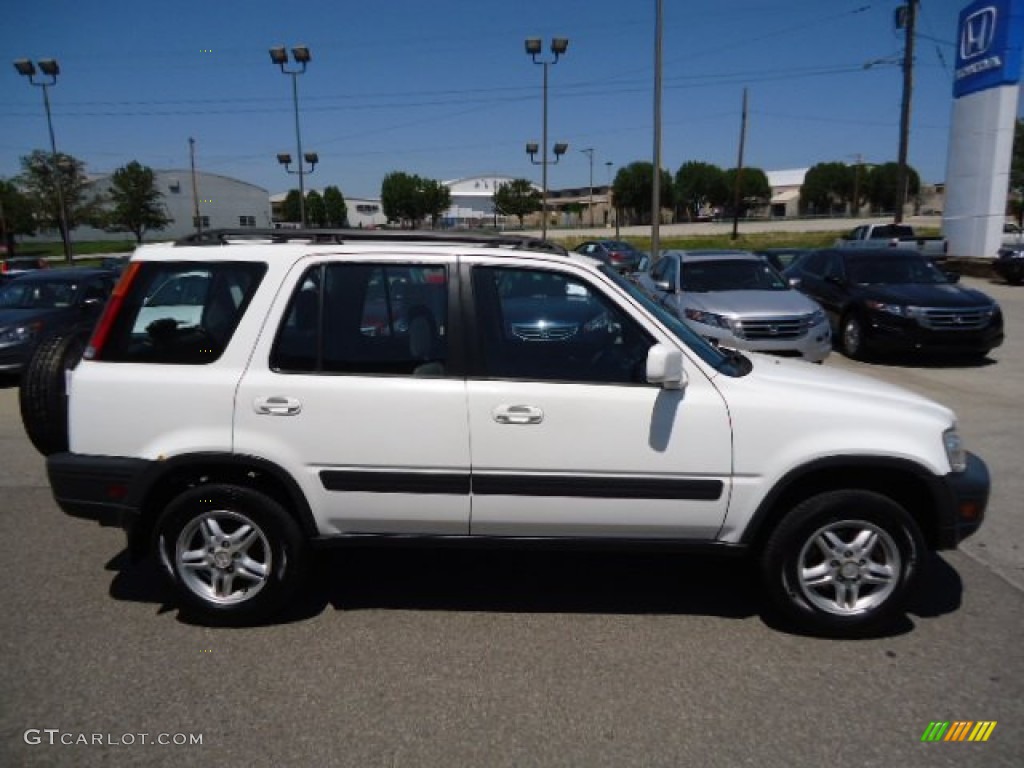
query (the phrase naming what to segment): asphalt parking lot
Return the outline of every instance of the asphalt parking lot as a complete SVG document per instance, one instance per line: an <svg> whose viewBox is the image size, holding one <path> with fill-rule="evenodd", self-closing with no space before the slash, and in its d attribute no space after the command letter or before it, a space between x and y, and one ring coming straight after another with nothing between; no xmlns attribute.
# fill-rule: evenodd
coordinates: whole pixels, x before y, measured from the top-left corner
<svg viewBox="0 0 1024 768"><path fill-rule="evenodd" d="M165 592L152 567L126 565L121 532L64 516L52 502L42 464L21 430L14 386L0 387L0 608L0 765L118 765L561 766L797 766L838 762L860 766L1024 766L1024 523L1021 512L1024 495L1024 289L975 278L963 279L998 298L1006 313L1007 341L986 364L969 367L939 361L855 363L836 355L825 363L899 383L954 407L969 448L988 461L995 485L985 526L961 550L933 558L905 621L881 638L841 642L793 634L762 615L742 564L674 556L403 551L335 553L320 563L321 586L274 626L223 630L190 624L162 602ZM986 743L921 743L922 734L933 721L997 721Z"/></svg>

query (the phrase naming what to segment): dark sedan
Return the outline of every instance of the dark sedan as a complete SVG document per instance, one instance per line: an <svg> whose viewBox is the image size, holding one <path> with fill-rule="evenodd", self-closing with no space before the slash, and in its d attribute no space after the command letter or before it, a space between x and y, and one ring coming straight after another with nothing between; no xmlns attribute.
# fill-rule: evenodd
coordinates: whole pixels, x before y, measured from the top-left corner
<svg viewBox="0 0 1024 768"><path fill-rule="evenodd" d="M574 251L596 259L608 265L620 273L630 273L639 270L646 255L627 242L614 240L592 240L579 244Z"/></svg>
<svg viewBox="0 0 1024 768"><path fill-rule="evenodd" d="M1024 281L1024 243L1010 246L1005 246L999 250L997 258L993 263L994 271L1012 285L1021 285Z"/></svg>
<svg viewBox="0 0 1024 768"><path fill-rule="evenodd" d="M1003 317L998 304L984 293L958 285L959 276L945 273L918 252L898 249L856 250L828 249L808 254L785 271L785 275L802 291L820 303L829 316L837 340L845 354L852 358L862 358L872 351L920 350L983 357L1003 342Z"/></svg>
<svg viewBox="0 0 1024 768"><path fill-rule="evenodd" d="M81 327L86 329L95 323L114 285L115 277L108 271L95 269L68 268L41 270L23 275L4 284L0 289L0 373L18 373L24 368L40 340L55 333Z"/></svg>

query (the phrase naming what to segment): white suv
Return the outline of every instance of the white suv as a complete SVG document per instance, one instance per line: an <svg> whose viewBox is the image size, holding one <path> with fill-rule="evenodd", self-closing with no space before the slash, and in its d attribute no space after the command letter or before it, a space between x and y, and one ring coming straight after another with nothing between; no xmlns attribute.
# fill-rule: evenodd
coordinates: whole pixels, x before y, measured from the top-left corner
<svg viewBox="0 0 1024 768"><path fill-rule="evenodd" d="M367 544L418 541L469 545L507 541L748 553L757 558L768 595L807 629L855 635L898 614L927 549L951 548L981 525L990 486L985 464L962 449L951 411L935 402L867 378L768 356L721 351L608 267L536 241L496 236L278 232L262 242L210 236L206 242L142 246L126 269L69 382L66 421L59 401L75 344L58 338L42 352L22 386L27 428L49 419L48 471L55 498L67 513L126 526L132 553L159 557L184 606L208 618L254 620L273 614L302 582L313 546L331 543ZM151 294L184 279L189 289L181 307Z"/></svg>

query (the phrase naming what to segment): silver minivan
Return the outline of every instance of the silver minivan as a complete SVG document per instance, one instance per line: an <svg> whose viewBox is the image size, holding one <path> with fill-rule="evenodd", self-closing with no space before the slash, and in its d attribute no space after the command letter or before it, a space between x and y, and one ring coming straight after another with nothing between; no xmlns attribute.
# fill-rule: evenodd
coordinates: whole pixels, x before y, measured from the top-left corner
<svg viewBox="0 0 1024 768"><path fill-rule="evenodd" d="M640 285L702 336L720 346L821 362L830 354L832 346L830 327L825 314L817 303L795 289L762 257L746 251L671 251L662 251L661 257L650 270L637 276Z"/></svg>

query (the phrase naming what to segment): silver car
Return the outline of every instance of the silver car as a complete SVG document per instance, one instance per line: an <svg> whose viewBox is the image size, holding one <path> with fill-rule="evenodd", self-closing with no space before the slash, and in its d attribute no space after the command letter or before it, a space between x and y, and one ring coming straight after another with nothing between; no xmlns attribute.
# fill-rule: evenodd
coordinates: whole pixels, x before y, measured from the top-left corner
<svg viewBox="0 0 1024 768"><path fill-rule="evenodd" d="M762 257L746 251L663 251L661 257L651 270L637 276L637 282L702 336L723 347L801 358L820 363L830 354L832 346L830 326L823 310L816 302L796 290Z"/></svg>

